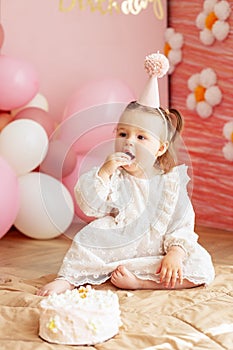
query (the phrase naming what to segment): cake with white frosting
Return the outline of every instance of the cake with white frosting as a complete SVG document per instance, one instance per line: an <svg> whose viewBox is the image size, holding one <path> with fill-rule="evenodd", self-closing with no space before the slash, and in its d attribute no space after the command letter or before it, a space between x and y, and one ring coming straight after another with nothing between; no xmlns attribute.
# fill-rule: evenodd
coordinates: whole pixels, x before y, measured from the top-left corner
<svg viewBox="0 0 233 350"><path fill-rule="evenodd" d="M77 289L69 290L62 294L52 294L41 301L40 306L41 311L40 315L39 336L43 339L52 343L72 345L92 345L103 342L111 338L117 334L121 324L119 303L117 295L110 290L104 291L93 289L89 286Z"/></svg>

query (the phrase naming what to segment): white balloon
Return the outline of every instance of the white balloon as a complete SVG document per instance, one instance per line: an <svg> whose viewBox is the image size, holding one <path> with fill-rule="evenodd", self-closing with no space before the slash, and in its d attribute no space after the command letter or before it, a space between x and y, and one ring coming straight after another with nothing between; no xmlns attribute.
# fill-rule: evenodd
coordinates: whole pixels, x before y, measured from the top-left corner
<svg viewBox="0 0 233 350"><path fill-rule="evenodd" d="M40 93L37 93L33 99L26 104L26 105L19 108L15 109L11 111L11 115L15 116L18 112L29 107L34 107L42 109L48 112L49 108L48 102L45 96Z"/></svg>
<svg viewBox="0 0 233 350"><path fill-rule="evenodd" d="M35 107L40 108L48 112L49 108L48 102L45 96L40 93L37 93L35 97L28 103L27 103L26 107Z"/></svg>
<svg viewBox="0 0 233 350"><path fill-rule="evenodd" d="M19 119L21 120L16 120L8 124L2 131L0 137L0 154L5 158L15 171L17 175L22 175L31 171L37 167L44 159L47 153L49 143L47 134L43 127L38 123L32 120L26 119Z"/></svg>
<svg viewBox="0 0 233 350"><path fill-rule="evenodd" d="M35 172L30 173L19 177L20 204L20 208L14 224L17 229L29 237L39 239L51 239L61 234L69 227L72 222L74 214L74 206L72 198L66 187L56 179L46 174Z"/></svg>

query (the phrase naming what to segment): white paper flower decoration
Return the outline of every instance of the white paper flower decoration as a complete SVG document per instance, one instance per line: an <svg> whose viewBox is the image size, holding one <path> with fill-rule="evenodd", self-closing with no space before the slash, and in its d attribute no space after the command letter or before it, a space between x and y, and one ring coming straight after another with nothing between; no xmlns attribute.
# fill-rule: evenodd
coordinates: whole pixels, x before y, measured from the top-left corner
<svg viewBox="0 0 233 350"><path fill-rule="evenodd" d="M232 121L225 123L223 130L223 134L228 141L225 145L222 150L225 158L230 161L233 161L233 121Z"/></svg>
<svg viewBox="0 0 233 350"><path fill-rule="evenodd" d="M231 10L229 3L225 0L217 1L219 0L205 0L203 4L203 12L199 13L196 19L196 25L200 30L200 38L201 42L205 45L212 45L215 40L222 41L226 38L230 30L230 24L225 20L229 17Z"/></svg>
<svg viewBox="0 0 233 350"><path fill-rule="evenodd" d="M192 110L196 110L197 114L202 118L206 118L210 117L213 111L213 107L221 102L222 96L221 90L219 88L216 84L217 80L217 76L213 69L209 68L205 68L199 73L192 75L188 80L188 87L191 92L188 96L186 100L186 104L188 109Z"/></svg>
<svg viewBox="0 0 233 350"><path fill-rule="evenodd" d="M182 51L181 49L183 45L183 35L180 33L176 33L174 29L172 28L167 28L165 31L165 38L164 53L167 58L168 58L170 65L170 67L167 74L171 74L174 70L176 65L180 63L182 59Z"/></svg>

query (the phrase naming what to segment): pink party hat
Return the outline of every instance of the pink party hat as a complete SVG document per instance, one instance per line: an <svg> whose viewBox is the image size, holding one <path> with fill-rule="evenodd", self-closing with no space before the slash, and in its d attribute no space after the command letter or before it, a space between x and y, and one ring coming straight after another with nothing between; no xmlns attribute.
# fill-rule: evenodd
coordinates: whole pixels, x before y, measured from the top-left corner
<svg viewBox="0 0 233 350"><path fill-rule="evenodd" d="M143 91L140 97L137 102L142 105L150 107L159 108L160 106L159 90L158 85L158 79L156 78L160 78L164 76L167 72L169 68L169 62L167 58L163 54L157 53L153 53L153 54L146 56L144 65L147 72L149 76L149 78Z"/></svg>

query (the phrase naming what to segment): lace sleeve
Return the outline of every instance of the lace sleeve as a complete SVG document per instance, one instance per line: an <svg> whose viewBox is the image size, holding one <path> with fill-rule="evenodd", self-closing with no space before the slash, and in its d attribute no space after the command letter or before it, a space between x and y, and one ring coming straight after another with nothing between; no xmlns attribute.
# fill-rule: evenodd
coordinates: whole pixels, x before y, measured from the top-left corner
<svg viewBox="0 0 233 350"><path fill-rule="evenodd" d="M114 201L117 196L117 176L112 176L108 183L105 183L98 175L99 168L94 168L90 171L82 175L75 186L74 191L76 200L81 209L86 215L96 217L102 217L111 212L114 207Z"/></svg>

